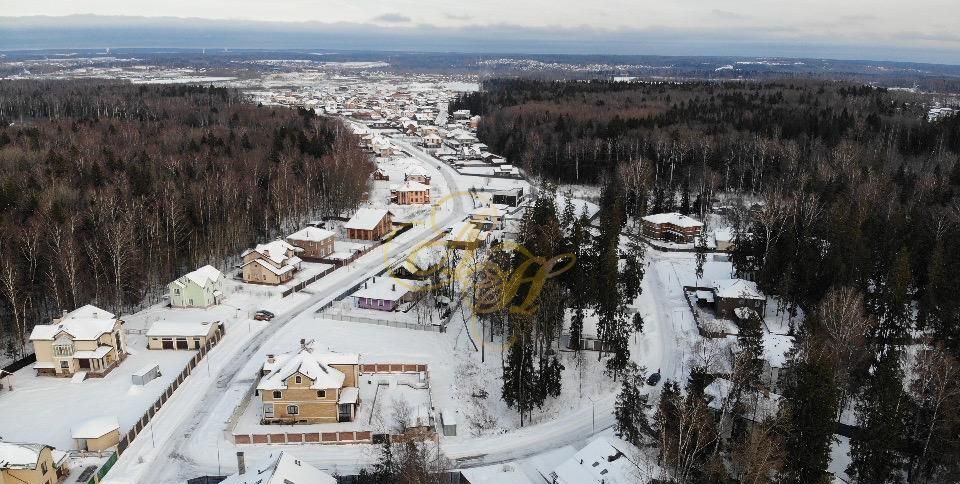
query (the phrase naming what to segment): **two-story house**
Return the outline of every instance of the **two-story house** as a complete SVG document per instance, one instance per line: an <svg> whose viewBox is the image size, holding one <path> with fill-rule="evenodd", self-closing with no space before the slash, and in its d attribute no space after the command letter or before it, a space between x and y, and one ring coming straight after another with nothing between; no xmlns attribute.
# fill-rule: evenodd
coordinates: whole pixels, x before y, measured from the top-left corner
<svg viewBox="0 0 960 484"><path fill-rule="evenodd" d="M402 184L391 187L391 202L397 204L405 205L414 204L429 204L431 201L431 195L430 186L414 181L406 181Z"/></svg>
<svg viewBox="0 0 960 484"><path fill-rule="evenodd" d="M59 482L68 475L67 453L55 450L52 446L41 444L19 443L0 441L0 484L53 484Z"/></svg>
<svg viewBox="0 0 960 484"><path fill-rule="evenodd" d="M296 255L304 250L294 246L282 240L277 240L266 244L259 244L253 249L249 249L242 253L242 272L244 282L261 284L276 285L285 283L292 279L295 272L300 270L302 260Z"/></svg>
<svg viewBox="0 0 960 484"><path fill-rule="evenodd" d="M194 307L205 308L222 303L223 298L223 274L217 269L210 265L206 265L168 284L170 302L172 307Z"/></svg>
<svg viewBox="0 0 960 484"><path fill-rule="evenodd" d="M61 376L69 376L82 372L89 376L104 376L126 357L126 344L122 327L123 321L117 318L114 314L91 305L86 305L62 316L45 325L38 325L33 328L30 337L37 359L33 366L39 374L47 374Z"/></svg>
<svg viewBox="0 0 960 484"><path fill-rule="evenodd" d="M295 353L279 355L269 355L259 374L260 380L256 386L262 407L261 421L265 424L330 423L352 421L360 404L358 384L359 376L359 354L323 353L308 345L301 344L301 349Z"/></svg>
<svg viewBox="0 0 960 484"><path fill-rule="evenodd" d="M325 258L334 252L335 233L331 231L316 227L307 227L287 236L286 240L290 244L303 250L299 256L304 259L311 260L319 260Z"/></svg>

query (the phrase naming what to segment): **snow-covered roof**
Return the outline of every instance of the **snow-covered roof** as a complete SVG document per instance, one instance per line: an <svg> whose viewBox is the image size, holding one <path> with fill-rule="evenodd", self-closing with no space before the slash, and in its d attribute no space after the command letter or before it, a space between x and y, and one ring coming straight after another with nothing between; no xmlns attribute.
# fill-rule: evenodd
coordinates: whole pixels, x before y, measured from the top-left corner
<svg viewBox="0 0 960 484"><path fill-rule="evenodd" d="M471 217L501 217L505 216L506 212L502 209L502 205L497 204L489 206L474 208L470 213Z"/></svg>
<svg viewBox="0 0 960 484"><path fill-rule="evenodd" d="M643 217L643 220L655 224L671 224L680 227L699 227L704 225L701 222L680 213L673 212L671 213L665 213L650 215Z"/></svg>
<svg viewBox="0 0 960 484"><path fill-rule="evenodd" d="M250 253L255 252L277 264L284 264L286 260L294 258L287 255L287 252L295 252L302 251L302 249L294 246L282 240L275 240L265 244L259 244L253 249L249 249L242 254L242 258ZM296 263L291 261L285 263Z"/></svg>
<svg viewBox="0 0 960 484"><path fill-rule="evenodd" d="M149 337L175 336L188 337L194 337L207 336L216 327L215 323L207 322L185 321L175 321L161 320L155 322L145 334Z"/></svg>
<svg viewBox="0 0 960 484"><path fill-rule="evenodd" d="M0 469L31 470L36 469L41 453L44 448L51 448L53 447L41 444L25 443L19 443L0 441Z"/></svg>
<svg viewBox="0 0 960 484"><path fill-rule="evenodd" d="M342 389L338 400L338 404L356 404L359 400L359 389L356 387L348 387Z"/></svg>
<svg viewBox="0 0 960 484"><path fill-rule="evenodd" d="M470 468L460 470L461 475L471 484L534 484L523 472L519 467L512 463L505 464L496 464L488 466Z"/></svg>
<svg viewBox="0 0 960 484"><path fill-rule="evenodd" d="M117 417L113 416L105 416L87 420L72 430L72 438L77 439L96 439L114 431L118 431L120 426Z"/></svg>
<svg viewBox="0 0 960 484"><path fill-rule="evenodd" d="M74 352L73 358L82 359L98 359L102 358L108 354L114 348L104 345L100 345L102 346L98 346L96 350L79 350Z"/></svg>
<svg viewBox="0 0 960 484"><path fill-rule="evenodd" d="M408 180L403 183L392 187L391 186L391 191L406 192L413 192L430 191L430 186L421 183L416 181Z"/></svg>
<svg viewBox="0 0 960 484"><path fill-rule="evenodd" d="M206 287L208 283L215 282L219 280L223 275L218 269L210 265L206 265L183 276L201 287Z"/></svg>
<svg viewBox="0 0 960 484"><path fill-rule="evenodd" d="M321 390L336 388L342 388L345 376L342 372L322 362L308 349L304 349L294 355L285 358L284 362L262 378L257 386L258 390L282 390L287 388L287 379L298 373L312 380L310 388Z"/></svg>
<svg viewBox="0 0 960 484"><path fill-rule="evenodd" d="M419 281L415 281L390 277L376 277L364 283L366 285L354 293L352 297L389 301L395 301L399 300L415 289L418 289L421 284Z"/></svg>
<svg viewBox="0 0 960 484"><path fill-rule="evenodd" d="M452 227L450 233L445 238L446 241L462 242L474 242L480 237L480 230L473 224L469 222L459 222Z"/></svg>
<svg viewBox="0 0 960 484"><path fill-rule="evenodd" d="M307 227L287 236L287 240L315 241L316 242L323 241L334 236L334 232L316 227Z"/></svg>
<svg viewBox="0 0 960 484"><path fill-rule="evenodd" d="M112 332L116 321L116 319L73 318L69 317L60 320L60 322L54 322L50 324L35 326L31 332L30 341L41 340L54 340L61 332L69 334L74 340L87 341L93 341L98 339L102 335Z"/></svg>
<svg viewBox="0 0 960 484"><path fill-rule="evenodd" d="M384 209L360 208L347 223L344 224L344 228L348 229L363 230L371 230L377 226L389 212Z"/></svg>
<svg viewBox="0 0 960 484"><path fill-rule="evenodd" d="M233 474L220 484L337 484L337 480L328 474L294 457L288 453L282 451L277 454L270 454L264 462L257 466L249 469L243 474Z"/></svg>
<svg viewBox="0 0 960 484"><path fill-rule="evenodd" d="M618 438L601 436L591 442L572 457L561 464L552 471L556 484L587 484L591 483L616 484L632 484L640 481L640 468L634 460L637 451L634 446Z"/></svg>
<svg viewBox="0 0 960 484"><path fill-rule="evenodd" d="M313 353L314 358L326 365L359 365L359 354L355 353L343 353L326 350L322 350L318 342L309 342L306 347ZM283 366L289 358L295 356L297 352L291 352L274 356L272 361L265 362L262 369L268 373Z"/></svg>
<svg viewBox="0 0 960 484"><path fill-rule="evenodd" d="M69 312L60 319L95 319L112 320L116 319L116 315L93 305L88 304Z"/></svg>
<svg viewBox="0 0 960 484"><path fill-rule="evenodd" d="M426 176L428 175L425 169L420 165L412 165L406 170L405 174L408 176Z"/></svg>
<svg viewBox="0 0 960 484"><path fill-rule="evenodd" d="M288 264L278 268L268 263L262 259L256 259L248 263L249 264L253 263L257 264L278 276L292 271L296 269L295 264L301 262L300 258L296 257L288 259Z"/></svg>
<svg viewBox="0 0 960 484"><path fill-rule="evenodd" d="M713 290L717 297L722 298L759 299L764 301L765 298L754 282L741 279L725 279L713 281L712 286Z"/></svg>

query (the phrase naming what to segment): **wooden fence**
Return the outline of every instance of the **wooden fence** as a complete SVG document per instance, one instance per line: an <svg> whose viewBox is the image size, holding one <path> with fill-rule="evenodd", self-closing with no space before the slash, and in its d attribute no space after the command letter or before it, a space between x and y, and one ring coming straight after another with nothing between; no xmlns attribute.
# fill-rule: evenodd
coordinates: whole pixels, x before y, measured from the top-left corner
<svg viewBox="0 0 960 484"><path fill-rule="evenodd" d="M147 426L151 420L167 401L172 397L175 392L207 354L223 337L226 331L222 323L220 323L220 327L213 337L208 340L206 345L200 349L188 363L187 365L147 411L141 417L127 433L122 436L118 446L118 454L122 454L136 438Z"/></svg>

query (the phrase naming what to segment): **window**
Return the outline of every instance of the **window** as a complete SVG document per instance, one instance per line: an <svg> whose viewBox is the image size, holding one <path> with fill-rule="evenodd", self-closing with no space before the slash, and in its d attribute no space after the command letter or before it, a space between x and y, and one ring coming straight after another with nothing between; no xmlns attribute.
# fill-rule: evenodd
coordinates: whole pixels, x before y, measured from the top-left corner
<svg viewBox="0 0 960 484"><path fill-rule="evenodd" d="M302 379L299 375L295 377L295 383L300 384L302 383Z"/></svg>
<svg viewBox="0 0 960 484"><path fill-rule="evenodd" d="M326 394L325 390L321 390L317 391L317 398L326 398Z"/></svg>
<svg viewBox="0 0 960 484"><path fill-rule="evenodd" d="M287 408L287 414L290 415L298 415L299 411L299 409L297 405L288 405Z"/></svg>
<svg viewBox="0 0 960 484"><path fill-rule="evenodd" d="M282 397L282 392L280 391L273 391L273 398L276 399L281 399Z"/></svg>
<svg viewBox="0 0 960 484"><path fill-rule="evenodd" d="M63 369L67 369L69 368L69 364L68 361L61 361L60 363L60 367Z"/></svg>

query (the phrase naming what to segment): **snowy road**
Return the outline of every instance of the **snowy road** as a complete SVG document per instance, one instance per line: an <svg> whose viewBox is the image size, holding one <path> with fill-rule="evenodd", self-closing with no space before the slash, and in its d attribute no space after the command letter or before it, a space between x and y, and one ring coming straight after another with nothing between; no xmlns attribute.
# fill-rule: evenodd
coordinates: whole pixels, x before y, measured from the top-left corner
<svg viewBox="0 0 960 484"><path fill-rule="evenodd" d="M437 235L446 226L465 217L464 203L461 197L454 197L447 203L443 204L427 224L416 226L398 237L391 243L379 247L348 266L334 272L308 287L302 294L309 294L305 301L294 303L285 311L279 312L267 331L262 331L264 324L252 323L246 335L240 325L235 324L221 344L214 349L204 363L206 371L199 367L153 419L149 426L126 451L111 471L106 482L117 484L125 483L182 482L183 468L191 466L189 456L198 455L198 460L212 457L205 454L204 439L213 439L218 449L222 438L224 422L216 419L228 405L227 416L237 401L237 391L249 391L253 376L239 373L269 338L283 331L284 326L298 316L309 317L319 308L341 296L346 289L380 272L406 257L411 249ZM439 167L450 193L460 193L455 178L449 172L453 170L444 165ZM413 148L421 161L433 159ZM201 447L199 455L188 451L192 444ZM438 166L434 160L429 166Z"/></svg>

